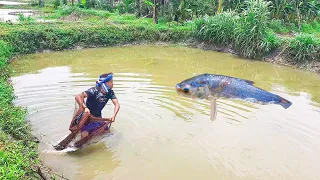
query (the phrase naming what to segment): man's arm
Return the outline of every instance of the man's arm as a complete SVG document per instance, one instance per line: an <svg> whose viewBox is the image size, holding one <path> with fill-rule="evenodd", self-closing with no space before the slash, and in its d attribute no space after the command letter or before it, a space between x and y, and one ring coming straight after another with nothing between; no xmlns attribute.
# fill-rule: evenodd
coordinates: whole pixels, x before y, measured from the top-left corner
<svg viewBox="0 0 320 180"><path fill-rule="evenodd" d="M112 99L112 101L115 107L114 109L114 113L112 117L111 116L111 121L114 122L117 114L120 108L120 105L117 99Z"/></svg>
<svg viewBox="0 0 320 180"><path fill-rule="evenodd" d="M78 111L77 112L73 118L70 124L69 129L72 132L76 130L77 128L77 126L74 126L74 122L76 118L76 116L78 116L80 112L83 112L81 111L85 110L85 112L89 112L90 115L90 111L88 110L87 109L84 103L84 98L88 97L86 96L88 95L84 92L81 93L75 96L75 99L79 107Z"/></svg>
<svg viewBox="0 0 320 180"><path fill-rule="evenodd" d="M90 113L90 111L86 106L84 102L84 98L87 98L88 97L86 93L84 92L81 93L75 96L75 99L79 106L79 108L86 110L84 111Z"/></svg>

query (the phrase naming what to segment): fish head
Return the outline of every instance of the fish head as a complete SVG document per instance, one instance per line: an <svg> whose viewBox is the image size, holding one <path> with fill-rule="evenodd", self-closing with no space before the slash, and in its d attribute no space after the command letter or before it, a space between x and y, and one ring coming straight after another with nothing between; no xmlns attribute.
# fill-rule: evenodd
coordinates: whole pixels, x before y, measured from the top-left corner
<svg viewBox="0 0 320 180"><path fill-rule="evenodd" d="M192 98L205 99L210 95L208 86L206 82L197 80L195 79L189 79L184 81L183 81L180 83L176 84L176 90L178 94L183 96L185 97Z"/></svg>

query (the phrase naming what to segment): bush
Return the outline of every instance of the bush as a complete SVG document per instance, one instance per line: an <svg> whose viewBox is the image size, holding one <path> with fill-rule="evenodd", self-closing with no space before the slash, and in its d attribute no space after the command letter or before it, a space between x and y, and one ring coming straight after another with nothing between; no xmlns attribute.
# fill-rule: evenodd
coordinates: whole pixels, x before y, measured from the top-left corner
<svg viewBox="0 0 320 180"><path fill-rule="evenodd" d="M195 21L194 26L194 33L195 37L202 41L205 41L211 43L216 43L224 45L232 45L232 48L241 56L249 58L259 58L277 47L279 43L279 41L273 33L269 32L268 24L269 20L268 18L270 13L269 8L270 3L263 1L251 0L249 1L245 1L245 8L242 12L238 14L234 12L225 12L212 17L205 17Z"/></svg>
<svg viewBox="0 0 320 180"><path fill-rule="evenodd" d="M302 63L310 61L320 61L320 39L308 34L300 34L295 38L291 40L289 40L287 47L284 52L287 58L288 58L299 63Z"/></svg>
<svg viewBox="0 0 320 180"><path fill-rule="evenodd" d="M76 46L89 47L111 46L112 45L124 43L130 43L134 41L147 41L151 42L160 41L181 41L185 40L190 36L190 32L182 29L150 27L135 25L119 27L110 25L99 24L94 26L87 26L59 27L35 26L22 30L15 30L1 37L8 42L10 42L16 53L26 54L47 49L54 50L59 50L72 48Z"/></svg>
<svg viewBox="0 0 320 180"><path fill-rule="evenodd" d="M194 29L193 29L195 37L196 37L200 40L205 41L210 43L214 43L226 45L230 44L235 37L234 36L234 32L236 25L237 15L233 12L224 12L212 17L206 16L203 18L199 19L194 22Z"/></svg>
<svg viewBox="0 0 320 180"><path fill-rule="evenodd" d="M268 43L265 43L264 40L267 36L267 24L269 20L268 18L270 13L268 8L270 4L269 2L261 1L252 0L244 2L247 4L247 8L240 14L240 18L237 25L235 30L235 34L234 49L242 56L249 58L258 58L267 53L270 48Z"/></svg>
<svg viewBox="0 0 320 180"><path fill-rule="evenodd" d="M0 57L8 57L12 55L12 47L3 41L0 41Z"/></svg>

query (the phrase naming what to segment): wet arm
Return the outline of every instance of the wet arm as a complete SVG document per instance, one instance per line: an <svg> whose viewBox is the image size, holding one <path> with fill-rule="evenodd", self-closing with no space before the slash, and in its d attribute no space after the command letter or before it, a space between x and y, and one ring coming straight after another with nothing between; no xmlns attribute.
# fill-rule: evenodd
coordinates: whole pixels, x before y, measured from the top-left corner
<svg viewBox="0 0 320 180"><path fill-rule="evenodd" d="M75 99L79 106L79 108L83 108L84 110L86 107L86 106L84 102L84 98L87 98L87 94L84 92L81 93L77 95L76 95Z"/></svg>
<svg viewBox="0 0 320 180"><path fill-rule="evenodd" d="M114 105L115 106L114 111L113 117L115 118L120 108L120 105L117 99L112 99L112 101Z"/></svg>

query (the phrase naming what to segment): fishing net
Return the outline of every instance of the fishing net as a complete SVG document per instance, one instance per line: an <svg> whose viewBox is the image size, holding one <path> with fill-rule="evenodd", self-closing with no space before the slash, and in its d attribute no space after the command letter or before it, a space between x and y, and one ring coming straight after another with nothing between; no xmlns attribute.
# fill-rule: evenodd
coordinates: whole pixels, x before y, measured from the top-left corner
<svg viewBox="0 0 320 180"><path fill-rule="evenodd" d="M77 112L78 112L79 108L79 107L77 103L75 99L74 104L74 110L72 118L73 117L74 117Z"/></svg>
<svg viewBox="0 0 320 180"><path fill-rule="evenodd" d="M109 133L104 133L96 136L94 136L86 143L83 145L89 145L94 144L99 142L106 137L109 136ZM77 102L75 100L74 105L73 117L75 117L76 113L77 114L79 110L79 106ZM78 133L76 137L71 141L74 142L75 142L81 139L81 135L80 134L82 133ZM111 125L108 127L111 128Z"/></svg>

